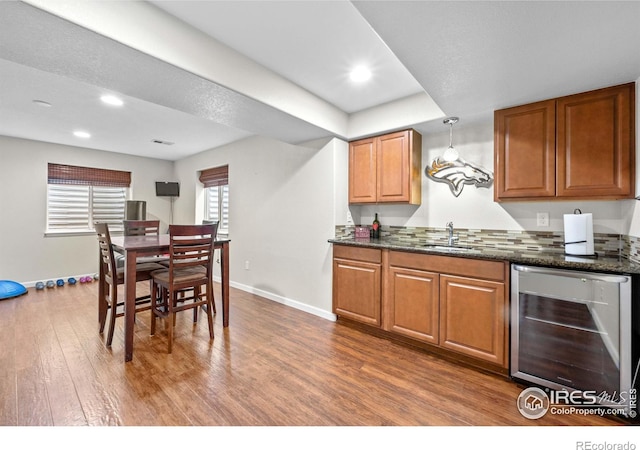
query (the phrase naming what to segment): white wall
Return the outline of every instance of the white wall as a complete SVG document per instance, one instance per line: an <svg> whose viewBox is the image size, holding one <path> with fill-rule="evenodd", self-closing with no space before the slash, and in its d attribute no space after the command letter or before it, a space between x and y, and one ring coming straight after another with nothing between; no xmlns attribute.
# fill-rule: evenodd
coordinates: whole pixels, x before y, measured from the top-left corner
<svg viewBox="0 0 640 450"><path fill-rule="evenodd" d="M98 249L95 235L45 237L48 162L128 171L132 172L131 199L147 201L147 214L150 219L153 215L167 223L169 215L169 200L155 197L155 180L173 179L173 162L131 156L115 153L0 136L0 279L9 279L30 285L35 282L93 273L98 271Z"/></svg>
<svg viewBox="0 0 640 450"><path fill-rule="evenodd" d="M635 213L638 217L633 220L629 217L636 208L637 200L610 201L562 201L512 202L494 203L493 198L493 186L481 189L467 184L458 198L452 194L447 184L431 181L424 173L424 167L447 148L449 143L449 134L448 129L442 133L423 135L422 186L422 204L418 206L394 205L350 206L356 223L370 224L376 211L383 226L445 227L447 222L453 221L455 227L475 229L518 230L543 231L563 231L563 214L571 213L578 207L583 213L592 212L594 217L594 232L598 233L631 234L640 232L640 213ZM493 171L493 122L466 126L458 124L453 129L453 144L463 159ZM536 212L546 212L550 214L550 227L537 227ZM338 223L344 224L344 220Z"/></svg>
<svg viewBox="0 0 640 450"><path fill-rule="evenodd" d="M331 319L331 245L326 241L334 236L335 191L343 189L347 175L346 158L347 146L336 139L325 143L312 142L305 146L293 146L267 138L253 137L178 161L175 165L176 175L181 184L181 196L175 204L175 221L187 223L199 222L202 218L203 198L202 186L197 180L199 170L224 165L229 165L230 217L230 275L231 285ZM342 158L337 169L337 154Z"/></svg>

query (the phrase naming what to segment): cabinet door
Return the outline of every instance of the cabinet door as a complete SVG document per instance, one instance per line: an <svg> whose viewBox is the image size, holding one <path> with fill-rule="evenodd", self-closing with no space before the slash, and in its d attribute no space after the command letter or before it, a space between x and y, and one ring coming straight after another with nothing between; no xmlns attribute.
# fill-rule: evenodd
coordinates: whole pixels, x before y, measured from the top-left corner
<svg viewBox="0 0 640 450"><path fill-rule="evenodd" d="M505 344L506 331L508 322L507 317L505 293L505 284L501 283L470 278L440 275L440 346L506 367L507 363Z"/></svg>
<svg viewBox="0 0 640 450"><path fill-rule="evenodd" d="M333 312L338 315L371 325L381 326L381 264L353 260L334 258L333 265Z"/></svg>
<svg viewBox="0 0 640 450"><path fill-rule="evenodd" d="M377 143L377 175L378 179L377 190L377 197L379 202L410 202L410 152L409 131L404 131L379 137Z"/></svg>
<svg viewBox="0 0 640 450"><path fill-rule="evenodd" d="M349 203L375 203L377 200L377 164L375 138L369 138L350 143L349 148Z"/></svg>
<svg viewBox="0 0 640 450"><path fill-rule="evenodd" d="M439 340L438 334L439 324L439 274L430 272L396 267L391 267L389 271L388 286L388 296L385 307L386 312L385 321L385 329L422 341L437 344Z"/></svg>
<svg viewBox="0 0 640 450"><path fill-rule="evenodd" d="M558 99L557 136L557 195L561 197L591 197L632 198L634 194L634 176L635 152L633 134L633 109L635 92L634 84L603 89Z"/></svg>
<svg viewBox="0 0 640 450"><path fill-rule="evenodd" d="M494 118L494 132L495 155L494 168L495 176L494 196L496 201L505 199L555 197L555 100L542 102L495 111Z"/></svg>

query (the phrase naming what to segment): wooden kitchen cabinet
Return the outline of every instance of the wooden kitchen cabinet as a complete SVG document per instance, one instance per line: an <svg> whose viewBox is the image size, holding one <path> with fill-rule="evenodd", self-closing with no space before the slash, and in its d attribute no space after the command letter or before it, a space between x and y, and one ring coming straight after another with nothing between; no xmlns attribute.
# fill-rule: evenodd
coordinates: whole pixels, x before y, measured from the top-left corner
<svg viewBox="0 0 640 450"><path fill-rule="evenodd" d="M349 203L355 204L370 203L398 203L421 204L421 160L422 138L420 134L414 130L401 131L351 142L349 146Z"/></svg>
<svg viewBox="0 0 640 450"><path fill-rule="evenodd" d="M388 293L386 301L385 329L414 339L434 344L439 344L439 274L422 270L390 266L388 274Z"/></svg>
<svg viewBox="0 0 640 450"><path fill-rule="evenodd" d="M333 273L333 313L356 321L375 326L381 326L381 276L382 270L381 251L375 249L340 246L334 246Z"/></svg>
<svg viewBox="0 0 640 450"><path fill-rule="evenodd" d="M508 276L509 266L506 262L390 251L388 258L388 268L385 274L386 286L383 296L383 329L427 343L505 368L508 367Z"/></svg>
<svg viewBox="0 0 640 450"><path fill-rule="evenodd" d="M614 199L633 198L635 194L635 83L621 85L496 111L494 115L495 174L494 187L494 197L495 201L554 199Z"/></svg>
<svg viewBox="0 0 640 450"><path fill-rule="evenodd" d="M375 203L377 200L377 164L376 141L375 137L350 143L349 148L349 203Z"/></svg>
<svg viewBox="0 0 640 450"><path fill-rule="evenodd" d="M425 345L431 348L486 367L503 370L508 367L509 291L509 264L504 261L485 260L358 247L345 245L334 245L333 276L333 311L336 315L377 328L379 332Z"/></svg>
<svg viewBox="0 0 640 450"><path fill-rule="evenodd" d="M497 201L511 199L555 197L555 100L529 104L494 112L495 136L495 154L494 195Z"/></svg>
<svg viewBox="0 0 640 450"><path fill-rule="evenodd" d="M507 358L505 341L508 335L507 320L508 314L506 299L505 284L501 282L490 281L472 278L442 275L440 279L440 346L452 350L506 367Z"/></svg>

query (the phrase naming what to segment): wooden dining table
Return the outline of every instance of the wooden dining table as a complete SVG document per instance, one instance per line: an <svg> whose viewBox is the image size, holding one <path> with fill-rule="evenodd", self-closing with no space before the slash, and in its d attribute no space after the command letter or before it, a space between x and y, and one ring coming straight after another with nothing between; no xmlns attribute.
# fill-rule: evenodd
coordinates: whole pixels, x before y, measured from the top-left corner
<svg viewBox="0 0 640 450"><path fill-rule="evenodd" d="M125 350L125 362L131 361L133 356L133 343L135 318L136 280L136 261L138 257L165 254L169 252L169 234L159 235L125 236L113 236L111 240L114 251L124 255L125 280L124 285L124 297L125 309L124 314L125 328L124 332ZM224 239L214 241L214 249L220 249L221 280L223 327L228 327L229 323L229 246L230 240ZM99 282L100 298L104 298L104 283ZM102 264L100 264L100 280L105 279L102 270Z"/></svg>

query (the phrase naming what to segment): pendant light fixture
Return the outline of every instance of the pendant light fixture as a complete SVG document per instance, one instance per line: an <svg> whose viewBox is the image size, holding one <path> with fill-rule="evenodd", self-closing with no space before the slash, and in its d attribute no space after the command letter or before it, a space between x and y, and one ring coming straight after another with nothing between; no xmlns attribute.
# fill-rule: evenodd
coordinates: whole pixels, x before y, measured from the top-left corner
<svg viewBox="0 0 640 450"><path fill-rule="evenodd" d="M447 117L442 122L450 126L450 143L448 147L441 156L437 156L425 169L425 175L433 181L448 184L451 191L456 198L460 195L465 185L474 185L477 187L488 187L492 185L493 181L493 173L477 165L460 158L458 151L453 147L452 138L452 131L453 125L459 121L459 117Z"/></svg>
<svg viewBox="0 0 640 450"><path fill-rule="evenodd" d="M452 144L452 133L453 125L459 121L459 117L448 117L443 120L443 123L450 125L450 142L449 146L445 151L443 155L443 159L448 162L456 161L459 157L457 150L455 150Z"/></svg>

